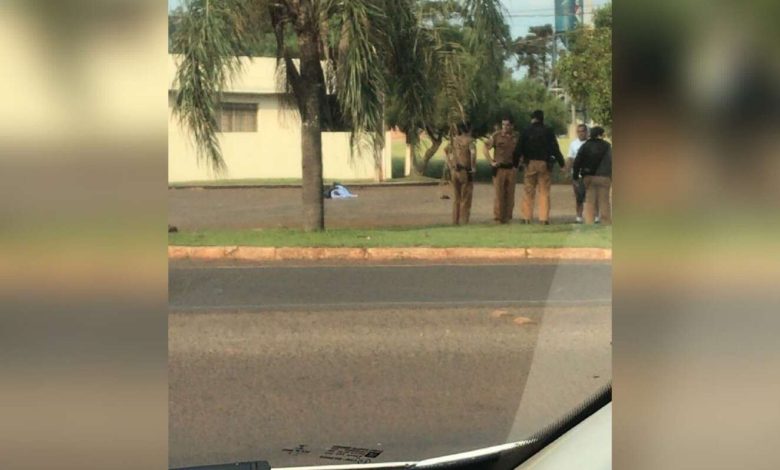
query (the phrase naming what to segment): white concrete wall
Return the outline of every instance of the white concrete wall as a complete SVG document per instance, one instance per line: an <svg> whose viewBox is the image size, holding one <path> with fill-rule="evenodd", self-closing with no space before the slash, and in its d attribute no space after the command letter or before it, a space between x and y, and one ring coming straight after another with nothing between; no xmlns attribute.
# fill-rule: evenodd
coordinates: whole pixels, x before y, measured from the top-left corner
<svg viewBox="0 0 780 470"><path fill-rule="evenodd" d="M233 78L227 86L227 91L234 92L257 93L275 93L279 91L276 80L276 59L267 57L256 57L254 58L243 58L240 60L242 67L242 72ZM179 60L181 56L169 54L167 68L169 89L173 89L173 84Z"/></svg>
<svg viewBox="0 0 780 470"><path fill-rule="evenodd" d="M198 164L194 144L172 115L172 95L169 94L169 133L168 151L169 183L196 181L257 179L296 179L301 177L301 153L300 120L294 111L280 111L280 97L276 80L276 60L272 58L242 59L243 71L228 84L224 100L258 104L257 132L247 133L221 133L220 140L223 156L227 166L227 172L221 175L214 175L207 164ZM350 153L349 133L322 133L324 178L347 180L378 180L391 178L391 149L388 133L379 168L374 162L373 150L365 148ZM168 63L168 76L169 90L173 90L178 57L169 54Z"/></svg>
<svg viewBox="0 0 780 470"><path fill-rule="evenodd" d="M234 132L220 134L220 141L228 172L221 175L214 175L207 164L198 164L194 144L170 112L169 102L168 183L176 183L197 181L260 179L301 179L301 152L300 119L293 111L280 111L279 95L227 95L225 101L253 102L258 104L257 132L238 133ZM382 153L382 172L378 174L371 149L363 147L354 152L350 152L349 133L322 133L324 178L346 180L377 180L381 177L389 179L391 175L391 162L389 133L386 138L388 143Z"/></svg>

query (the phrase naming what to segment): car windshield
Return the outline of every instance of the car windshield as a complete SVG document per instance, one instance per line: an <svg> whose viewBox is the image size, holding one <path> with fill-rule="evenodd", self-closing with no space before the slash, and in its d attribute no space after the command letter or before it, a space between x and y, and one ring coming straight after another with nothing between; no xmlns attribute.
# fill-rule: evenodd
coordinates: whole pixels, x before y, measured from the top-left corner
<svg viewBox="0 0 780 470"><path fill-rule="evenodd" d="M335 463L413 461L525 439L552 423L610 381L611 355L610 265L601 263L447 264L332 265L269 266L181 263L171 265L170 364L170 447L172 467L264 459L276 466L326 465Z"/></svg>
<svg viewBox="0 0 780 470"><path fill-rule="evenodd" d="M169 219L169 466L175 468L253 461L284 467L416 461L525 440L568 413L611 381L611 182L612 178L611 107L611 53L611 3L557 2L541 17L519 1L218 2L169 1Z"/></svg>

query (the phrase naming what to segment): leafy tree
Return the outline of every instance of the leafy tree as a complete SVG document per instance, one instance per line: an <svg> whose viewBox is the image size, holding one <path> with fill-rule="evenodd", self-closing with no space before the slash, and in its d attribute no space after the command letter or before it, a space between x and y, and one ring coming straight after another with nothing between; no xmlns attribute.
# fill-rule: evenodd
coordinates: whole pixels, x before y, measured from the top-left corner
<svg viewBox="0 0 780 470"><path fill-rule="evenodd" d="M529 78L521 80L515 80L507 76L501 83L499 93L501 101L500 113L504 115L510 115L514 121L515 128L521 129L529 125L531 112L537 109L543 110L545 114L545 123L553 128L557 134L565 134L570 118L564 102L553 94L539 81Z"/></svg>
<svg viewBox="0 0 780 470"><path fill-rule="evenodd" d="M414 0L187 0L177 21L172 48L182 54L176 77L178 91L174 109L183 125L191 130L197 144L198 156L218 171L225 169L218 138L216 114L220 95L230 77L241 69L240 57L250 55L271 29L276 42L276 55L286 91L292 98L302 120L302 170L303 223L305 230L322 230L324 226L321 132L339 116L351 128L353 147L365 139L376 148L383 143L385 102L393 101L403 129L409 131L436 127L438 111L445 110L450 123L456 114L463 115L465 96L458 52L436 25L436 19L425 14L435 2ZM487 76L502 68L503 53L494 47L504 39L495 35L496 27L506 31L500 0L464 0L448 2L451 14L458 15L468 31L467 42L471 51L478 54L477 67ZM330 99L327 90L335 90L336 100ZM294 38L297 54L290 45L290 38ZM497 91L497 80L489 87Z"/></svg>
<svg viewBox="0 0 780 470"><path fill-rule="evenodd" d="M275 35L270 20L264 17L265 11L259 8L257 12L260 16L253 21L254 31L253 36L249 38L244 46L246 49L246 55L254 57L277 57L277 44ZM184 7L180 6L169 12L168 20L169 30L168 28L169 53L176 54L182 54L181 44L174 41L179 22L184 14ZM295 58L299 57L297 38L292 31L287 31L284 37L285 47L287 47L291 57Z"/></svg>
<svg viewBox="0 0 780 470"><path fill-rule="evenodd" d="M249 55L270 28L276 41L276 55L285 88L301 117L303 224L305 230L323 230L324 220L321 133L338 114L352 129L353 146L364 140L379 146L383 138L383 100L389 88L387 78L419 65L407 61L418 56L399 57L399 44L408 43L418 29L414 0L187 0L177 24L173 47L182 54L176 77L178 91L174 109L180 120L192 133L197 144L198 156L218 171L225 169L218 138L216 113L220 95L230 77L241 69L240 57ZM414 109L420 106L417 90L398 89L406 107ZM289 37L296 39L298 55L289 46ZM327 90L335 90L336 100L330 99Z"/></svg>
<svg viewBox="0 0 780 470"><path fill-rule="evenodd" d="M547 24L540 26L534 26L529 28L529 33L524 37L518 37L514 43L514 51L518 58L518 66L525 66L527 69L527 77L541 81L545 86L549 86L552 78L552 60L554 33L552 25Z"/></svg>
<svg viewBox="0 0 780 470"><path fill-rule="evenodd" d="M168 13L168 53L175 53L173 43L173 38L176 34L177 24L179 17L181 13L181 9L180 7Z"/></svg>
<svg viewBox="0 0 780 470"><path fill-rule="evenodd" d="M612 8L611 3L594 12L594 27L581 26L570 35L568 43L568 50L562 54L556 72L564 89L579 105L585 107L594 121L608 128L612 126Z"/></svg>
<svg viewBox="0 0 780 470"><path fill-rule="evenodd" d="M413 43L402 46L406 54L421 54L416 60L409 60L408 63L425 64L422 68L406 69L407 73L394 78L396 85L404 89L418 89L421 100L418 108L412 109L405 105L411 101L393 89L388 95L387 104L387 123L404 131L412 152L413 170L418 174L424 174L431 159L458 122L471 122L474 135L484 135L490 128L488 119L484 117L498 105L498 83L503 73L509 38L501 4L496 0L469 0L464 2L445 0L421 2L419 12L422 22ZM419 155L420 134L426 135L432 144L423 154Z"/></svg>

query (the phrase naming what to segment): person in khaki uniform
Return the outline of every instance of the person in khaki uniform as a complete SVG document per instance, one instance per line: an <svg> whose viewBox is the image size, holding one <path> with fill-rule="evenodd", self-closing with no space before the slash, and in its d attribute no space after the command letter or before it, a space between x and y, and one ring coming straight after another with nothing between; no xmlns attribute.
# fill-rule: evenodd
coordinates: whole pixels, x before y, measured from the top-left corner
<svg viewBox="0 0 780 470"><path fill-rule="evenodd" d="M585 191L584 214L586 224L593 224L595 220L597 210L601 217L601 222L607 225L611 224L610 190L612 178L612 149L610 144L603 139L604 129L600 127L594 127L591 131L589 139L580 147L574 162L574 175L581 175L584 181Z"/></svg>
<svg viewBox="0 0 780 470"><path fill-rule="evenodd" d="M473 192L473 178L476 167L476 148L475 141L472 136L468 134L466 124L460 123L457 129L457 134L445 149L447 164L450 170L452 190L454 196L452 218L454 225L465 224L469 223Z"/></svg>
<svg viewBox="0 0 780 470"><path fill-rule="evenodd" d="M495 189L494 208L494 220L506 225L512 218L518 161L514 154L518 143L518 136L513 131L510 118L504 118L501 124L501 130L493 134L487 141L485 147L485 156L495 171L493 180ZM493 157L490 153L490 149L495 149Z"/></svg>
<svg viewBox="0 0 780 470"><path fill-rule="evenodd" d="M565 165L565 161L552 128L544 125L544 112L536 109L531 116L531 124L524 131L520 139L518 153L521 157L525 166L524 177L524 195L522 205L523 223L529 224L532 219L536 196L538 191L539 208L538 215L539 221L543 224L548 225L550 216L550 197L552 166L552 156L563 169Z"/></svg>

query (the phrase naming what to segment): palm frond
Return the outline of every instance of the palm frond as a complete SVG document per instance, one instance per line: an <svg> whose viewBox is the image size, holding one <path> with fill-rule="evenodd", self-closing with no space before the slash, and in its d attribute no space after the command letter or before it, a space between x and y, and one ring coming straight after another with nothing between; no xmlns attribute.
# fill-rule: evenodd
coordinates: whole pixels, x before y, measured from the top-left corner
<svg viewBox="0 0 780 470"><path fill-rule="evenodd" d="M468 85L466 81L462 63L464 51L461 45L447 41L443 38L442 29L438 27L432 27L428 33L431 38L431 70L440 90L444 102L439 105L443 107L438 114L444 116L446 126L452 128L459 122L466 121L465 105L469 98Z"/></svg>
<svg viewBox="0 0 780 470"><path fill-rule="evenodd" d="M425 17L425 10L413 0L401 0L397 2L388 1L387 46L386 66L388 75L393 77L388 89L393 115L393 124L401 128L408 136L410 143L418 145L417 131L431 121L435 107L435 78L431 76L432 69L431 38L425 33L422 23Z"/></svg>
<svg viewBox="0 0 780 470"><path fill-rule="evenodd" d="M177 91L173 109L181 125L192 133L196 146L199 162L206 162L211 170L221 174L225 169L218 137L219 128L217 119L220 96L229 80L241 67L240 57L247 55L251 38L251 29L249 23L252 17L250 0L187 0L173 40L175 49L180 52L174 86Z"/></svg>
<svg viewBox="0 0 780 470"><path fill-rule="evenodd" d="M294 86L299 76L299 71L286 42L286 32L290 18L286 14L284 6L279 3L273 2L268 5L270 22L276 41L276 60L275 83L278 94L279 105L278 118L280 122L295 121L300 118L300 103L297 95L294 91Z"/></svg>
<svg viewBox="0 0 780 470"><path fill-rule="evenodd" d="M507 11L500 0L465 0L463 7L466 23L471 29L471 33L469 37L469 44L472 51L481 62L481 68L490 68L491 72L500 71L504 60L504 53L509 47L511 40L509 29L505 19Z"/></svg>
<svg viewBox="0 0 780 470"><path fill-rule="evenodd" d="M383 113L383 103L386 84L380 44L385 40L383 27L387 19L383 6L383 2L375 0L343 0L333 2L332 9L338 16L341 32L339 54L336 69L336 91L342 114L350 123L352 130L350 141L353 149L358 146L359 141L367 139L375 148L384 144Z"/></svg>

